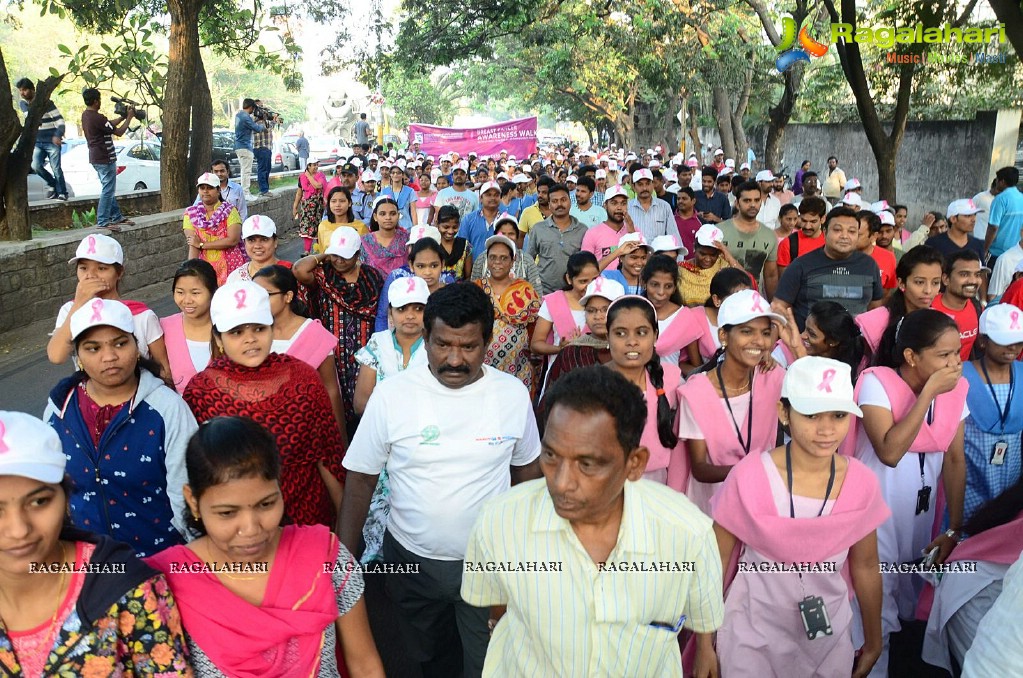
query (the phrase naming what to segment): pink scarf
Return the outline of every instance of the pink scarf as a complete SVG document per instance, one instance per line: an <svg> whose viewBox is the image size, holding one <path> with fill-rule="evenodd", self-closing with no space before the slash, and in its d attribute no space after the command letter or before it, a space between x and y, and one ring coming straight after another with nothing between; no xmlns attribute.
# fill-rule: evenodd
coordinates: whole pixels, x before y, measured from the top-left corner
<svg viewBox="0 0 1023 678"><path fill-rule="evenodd" d="M881 495L878 482L872 471L856 459L851 459L839 494L829 514L809 519L800 518L794 519L778 513L761 454L751 454L734 466L726 479L711 501L712 515L715 521L757 552L776 562L821 562L848 549L888 519L890 512Z"/></svg>
<svg viewBox="0 0 1023 678"><path fill-rule="evenodd" d="M907 452L920 453L945 452L958 431L969 388L968 380L961 377L955 388L950 392L938 396L934 401L933 415L929 424L925 418L916 437ZM865 375L874 374L881 383L891 404L894 420L899 421L904 418L917 400L917 396L895 370L885 367L873 367L863 371L858 379L854 395L858 399ZM855 456L858 435L867 435L862 430L863 426L860 422L850 432L840 450L841 454Z"/></svg>
<svg viewBox="0 0 1023 678"><path fill-rule="evenodd" d="M261 606L252 605L228 590L214 574L175 573L170 571L172 564L204 562L185 546L172 547L146 560L149 565L165 573L176 599L184 627L222 673L238 678L309 678L316 675L320 662L325 630L339 615L331 574L324 571L324 564L334 565L340 544L327 527L317 526L284 526Z"/></svg>
<svg viewBox="0 0 1023 678"><path fill-rule="evenodd" d="M172 368L175 388L179 394L183 393L185 388L196 372L188 347L184 331L182 313L159 319L163 329L166 347L170 364Z"/></svg>
<svg viewBox="0 0 1023 678"><path fill-rule="evenodd" d="M572 313L566 294L563 290L558 290L544 297L551 315L553 328L561 338L571 336L578 327ZM546 339L548 343L554 344L552 331ZM589 333L589 328L584 326L583 333Z"/></svg>
<svg viewBox="0 0 1023 678"><path fill-rule="evenodd" d="M887 327L890 316L888 309L882 306L854 317L854 322L860 327L861 333L868 345L872 353L876 353L884 332Z"/></svg>
<svg viewBox="0 0 1023 678"><path fill-rule="evenodd" d="M672 449L665 448L660 441L657 428L657 416L658 396L656 390L648 378L644 395L647 409L647 419L641 438L640 444L648 448L650 455L646 468L647 472L666 468L668 472L667 485L680 492L684 492L689 482L689 460L681 442ZM664 392L670 406L675 409L678 405L678 389L681 382L681 374L679 368L674 365L666 364L662 366L664 373Z"/></svg>
<svg viewBox="0 0 1023 678"><path fill-rule="evenodd" d="M324 328L318 319L304 325L304 329L300 330L288 349L286 354L304 362L314 369L318 369L325 359L332 354L337 347L338 341L334 334Z"/></svg>
<svg viewBox="0 0 1023 678"><path fill-rule="evenodd" d="M708 462L717 465L733 465L742 460L746 455L736 436L735 423L738 424L745 440L747 419L733 423L718 394L705 373L692 376L678 391L680 400L685 400L691 411L698 415L708 451ZM750 447L750 453L757 453L775 448L777 436L778 420L777 404L785 374L785 369L776 368L764 374L755 369L753 380L754 399L748 416L752 416L752 441Z"/></svg>
<svg viewBox="0 0 1023 678"><path fill-rule="evenodd" d="M683 307L665 330L658 338L655 349L659 356L665 356L680 351L684 351L688 345L699 340L701 354L707 357L716 351L711 337L710 341L711 350L709 355L703 353L706 342L705 337L709 337L711 331L708 319L705 312L701 312L701 309L691 309Z"/></svg>

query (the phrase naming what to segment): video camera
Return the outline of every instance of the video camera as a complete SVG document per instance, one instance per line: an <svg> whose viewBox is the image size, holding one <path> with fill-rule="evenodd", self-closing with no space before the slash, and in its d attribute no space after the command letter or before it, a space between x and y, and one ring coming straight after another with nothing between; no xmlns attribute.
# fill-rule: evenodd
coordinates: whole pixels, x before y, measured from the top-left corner
<svg viewBox="0 0 1023 678"><path fill-rule="evenodd" d="M264 106L256 106L253 112L253 117L257 120L262 120L268 129L272 129L283 125L284 121L280 114Z"/></svg>
<svg viewBox="0 0 1023 678"><path fill-rule="evenodd" d="M138 121L146 121L146 111L141 108L142 104L126 98L115 97L111 97L111 101L115 103L114 110L115 115L123 117L127 115L127 107L130 106L135 109L134 116Z"/></svg>

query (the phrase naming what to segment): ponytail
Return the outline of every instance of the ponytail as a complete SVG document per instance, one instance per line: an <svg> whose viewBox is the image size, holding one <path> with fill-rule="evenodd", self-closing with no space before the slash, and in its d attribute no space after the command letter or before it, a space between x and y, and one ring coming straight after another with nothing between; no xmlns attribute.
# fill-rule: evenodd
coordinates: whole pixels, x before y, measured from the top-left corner
<svg viewBox="0 0 1023 678"><path fill-rule="evenodd" d="M647 364L646 368L651 384L656 390L657 403L656 418L658 437L661 444L667 448L674 448L678 443L679 438L674 428L676 410L672 408L664 391L664 372L659 357L655 354Z"/></svg>

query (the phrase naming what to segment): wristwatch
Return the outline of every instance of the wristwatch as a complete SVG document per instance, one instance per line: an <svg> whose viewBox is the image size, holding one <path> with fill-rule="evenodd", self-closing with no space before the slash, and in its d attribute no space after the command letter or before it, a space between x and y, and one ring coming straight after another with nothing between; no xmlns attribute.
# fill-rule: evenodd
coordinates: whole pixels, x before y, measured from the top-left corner
<svg viewBox="0 0 1023 678"><path fill-rule="evenodd" d="M945 536L951 539L958 541L957 536L959 534L959 530L949 529L944 532Z"/></svg>
<svg viewBox="0 0 1023 678"><path fill-rule="evenodd" d="M204 249L204 245L202 241L200 241L198 245L198 249L202 250Z"/></svg>

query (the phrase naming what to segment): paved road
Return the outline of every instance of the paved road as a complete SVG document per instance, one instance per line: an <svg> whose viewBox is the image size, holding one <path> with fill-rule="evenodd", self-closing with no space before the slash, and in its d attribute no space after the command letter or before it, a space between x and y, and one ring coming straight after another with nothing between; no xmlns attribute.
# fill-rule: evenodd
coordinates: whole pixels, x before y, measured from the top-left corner
<svg viewBox="0 0 1023 678"><path fill-rule="evenodd" d="M0 410L24 411L41 417L50 390L72 370L70 363L63 365L52 365L46 357L45 348L48 337L42 334L38 338L38 346L33 345L29 351L19 351L22 355L16 359L3 362L0 367ZM170 280L164 284L147 287L135 298L145 303L161 318L178 312L169 292ZM280 257L294 261L301 257L302 251L300 238L286 236L282 241L278 251Z"/></svg>

